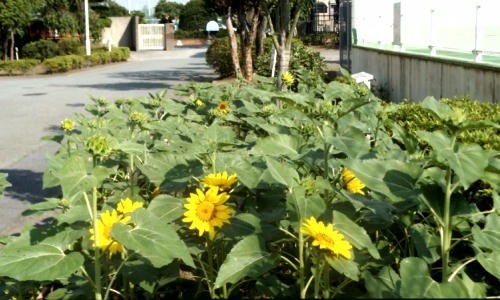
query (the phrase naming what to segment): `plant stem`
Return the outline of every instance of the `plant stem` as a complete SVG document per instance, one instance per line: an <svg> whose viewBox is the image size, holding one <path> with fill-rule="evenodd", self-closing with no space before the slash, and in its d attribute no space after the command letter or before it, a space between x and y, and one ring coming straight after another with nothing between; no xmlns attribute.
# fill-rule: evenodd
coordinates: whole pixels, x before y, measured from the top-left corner
<svg viewBox="0 0 500 300"><path fill-rule="evenodd" d="M320 298L320 290L321 276L324 266L324 260L321 254L318 257L318 261L315 269L314 282L314 298L316 299Z"/></svg>
<svg viewBox="0 0 500 300"><path fill-rule="evenodd" d="M304 273L305 266L304 261L304 242L303 233L299 230L298 234L299 238L298 240L299 242L299 280L300 292L300 296L301 300L306 298L306 294Z"/></svg>
<svg viewBox="0 0 500 300"><path fill-rule="evenodd" d="M446 282L448 277L448 273L449 255L451 240L451 218L450 214L451 194L451 181L452 171L449 166L446 173L446 187L444 203L444 219L443 221L444 225L442 229L441 240L442 272L442 283Z"/></svg>
<svg viewBox="0 0 500 300"><path fill-rule="evenodd" d="M207 247L208 265L209 269L207 273L208 276L207 281L210 294L210 295L212 299L217 298L217 296L215 293L214 282L213 278L214 270L213 257L213 253L212 248L213 244L210 238L211 237L207 237Z"/></svg>
<svg viewBox="0 0 500 300"><path fill-rule="evenodd" d="M94 274L95 292L95 300L102 300L101 290L102 286L101 285L101 273L100 254L99 241L98 237L97 203L97 189L93 188L92 196L92 200L93 218L92 220L94 233L94 240L95 244L94 251L94 266L95 270Z"/></svg>

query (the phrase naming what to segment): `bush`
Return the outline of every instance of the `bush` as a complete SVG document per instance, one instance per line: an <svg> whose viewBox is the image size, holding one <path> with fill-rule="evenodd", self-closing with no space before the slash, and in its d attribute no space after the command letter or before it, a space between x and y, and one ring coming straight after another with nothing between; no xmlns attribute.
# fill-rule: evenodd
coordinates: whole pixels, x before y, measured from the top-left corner
<svg viewBox="0 0 500 300"><path fill-rule="evenodd" d="M397 106L397 110L387 113L387 118L385 124L388 129L393 129L393 122L409 131L414 137L417 130L433 131L442 128L443 122L423 108L420 103L414 103L409 101L405 101ZM462 98L456 98L452 99L444 98L439 101L449 105L455 110L460 110L466 117L467 121L489 121L500 125L500 107L496 104L484 102L472 101L466 97ZM465 143L475 143L480 145L486 149L500 150L500 130L491 127L478 129L466 129L458 135L458 141ZM426 146L421 141L421 147Z"/></svg>
<svg viewBox="0 0 500 300"><path fill-rule="evenodd" d="M197 30L185 31L187 30L177 29L179 30L175 31L174 36L175 39L192 39L197 38L202 39L206 39L208 36L207 32L203 30L201 31Z"/></svg>
<svg viewBox="0 0 500 300"><path fill-rule="evenodd" d="M42 61L48 58L51 58L56 56L61 52L57 43L51 40L47 40L43 39L37 41L26 44L22 49L22 55L27 58L37 59Z"/></svg>
<svg viewBox="0 0 500 300"><path fill-rule="evenodd" d="M85 54L85 49L82 45L80 39L75 37L70 37L68 38L60 39L57 44L58 44L61 56L62 55L67 55L72 54L81 55Z"/></svg>
<svg viewBox="0 0 500 300"><path fill-rule="evenodd" d="M325 78L326 74L324 70L326 66L323 59L319 53L310 48L305 46L300 40L294 39L292 42L292 54L290 60L290 71L293 75L297 75L298 71L302 68L313 72L318 77ZM261 55L254 58L254 63L256 70L259 75L267 76L271 76L271 59L270 55ZM271 38L266 38L264 41L264 53L271 53L273 45Z"/></svg>
<svg viewBox="0 0 500 300"><path fill-rule="evenodd" d="M301 39L305 45L325 46L330 47L334 47L338 45L339 39L337 34L335 33L312 33L314 34L309 34L302 37L301 38Z"/></svg>
<svg viewBox="0 0 500 300"><path fill-rule="evenodd" d="M0 61L0 70L7 72L10 75L14 73L25 73L40 63L40 61L36 59L22 59L18 60Z"/></svg>
<svg viewBox="0 0 500 300"><path fill-rule="evenodd" d="M230 45L229 36L224 38L217 38L213 40L206 53L206 61L208 65L210 65L221 78L227 77L235 75L234 72L234 65L232 61L231 54L231 49Z"/></svg>
<svg viewBox="0 0 500 300"><path fill-rule="evenodd" d="M81 68L85 59L81 56L75 55L66 55L64 56L59 56L47 59L43 63L46 69L47 73L51 73L64 72L74 69Z"/></svg>

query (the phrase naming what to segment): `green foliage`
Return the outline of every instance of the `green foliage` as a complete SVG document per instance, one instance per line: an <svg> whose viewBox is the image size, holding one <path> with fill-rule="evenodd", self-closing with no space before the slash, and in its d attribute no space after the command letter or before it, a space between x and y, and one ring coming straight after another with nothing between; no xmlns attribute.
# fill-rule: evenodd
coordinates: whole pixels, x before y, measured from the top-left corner
<svg viewBox="0 0 500 300"><path fill-rule="evenodd" d="M64 55L46 59L43 63L43 65L48 73L53 73L64 72L75 69L81 68L83 64L84 60L82 56L74 55Z"/></svg>
<svg viewBox="0 0 500 300"><path fill-rule="evenodd" d="M159 19L163 19L164 17L168 15L171 19L173 18L177 18L179 17L184 6L183 4L175 2L163 0L161 0L156 4L155 9L154 16Z"/></svg>
<svg viewBox="0 0 500 300"><path fill-rule="evenodd" d="M7 174L3 173L0 173L0 197L2 196L5 189L6 188L12 185L7 181Z"/></svg>
<svg viewBox="0 0 500 300"><path fill-rule="evenodd" d="M0 286L9 286L14 291L33 283L53 288L49 297L69 298L78 294L85 298L111 298L115 292L133 298L194 297L198 296L256 298L288 297L343 298L483 298L498 295L498 275L500 208L500 170L499 151L459 140L458 136L469 128L498 129L498 123L482 120L473 120L444 101L426 97L420 107L439 123L431 130L420 129L411 134L403 128L386 130L387 113L399 110L400 104L384 104L368 90L337 81L327 83L310 78L307 85L296 85L300 92L278 91L270 78L258 77L256 85L195 83L176 87L177 95L169 97L166 90L144 97L111 101L95 97L85 108L87 112L75 116L76 130L62 132L46 138L59 143L59 151L49 156L42 187L60 187L62 195L31 206L30 212L55 211L54 220L39 228L27 228L18 236L0 239ZM126 250L113 254L95 243L99 225L98 218L115 209L125 197L142 204L134 212L126 213L107 227L112 246L120 245ZM237 181L221 193L207 195L205 175L224 172L237 176ZM303 229L305 220L312 217L323 223L325 230L315 235ZM473 197L468 195L480 183L490 191ZM347 244L349 256L341 256L335 249ZM344 174L346 167L355 177L347 179ZM214 236L207 235L209 226L215 226ZM197 225L189 220L194 216L201 218ZM329 248L329 239L334 239L334 250ZM220 110L221 100L228 110Z"/></svg>
<svg viewBox="0 0 500 300"><path fill-rule="evenodd" d="M413 135L419 130L432 131L439 129L443 125L443 121L424 108L421 103L406 101L397 106L397 110L388 110L385 125L393 130L396 124L403 128ZM467 120L474 121L487 121L500 124L500 108L498 105L486 102L473 101L466 97L450 99L446 98L440 99L440 102L450 105L453 110L464 115ZM491 127L489 128L469 128L462 131L458 136L458 141L466 143L475 143L487 149L500 150L500 129ZM419 139L421 147L425 145L424 141Z"/></svg>
<svg viewBox="0 0 500 300"><path fill-rule="evenodd" d="M24 46L21 51L23 56L29 58L37 59L42 61L48 58L52 58L58 55L61 51L57 43L51 40L42 39L37 41L28 43Z"/></svg>
<svg viewBox="0 0 500 300"><path fill-rule="evenodd" d="M210 21L210 15L207 11L203 0L191 0L183 6L179 16L179 29L187 31L204 31L207 23Z"/></svg>
<svg viewBox="0 0 500 300"><path fill-rule="evenodd" d="M193 39L197 38L202 39L206 39L207 37L207 32L203 30L203 31L196 30L192 31L188 31L180 29L179 29L175 31L174 35L175 39Z"/></svg>
<svg viewBox="0 0 500 300"><path fill-rule="evenodd" d="M333 47L338 46L339 40L339 38L337 34L333 32L334 33L317 33L307 34L300 38L305 45L324 46L329 47Z"/></svg>
<svg viewBox="0 0 500 300"><path fill-rule="evenodd" d="M9 75L16 74L23 74L29 71L36 66L40 64L40 61L36 59L22 59L18 60L0 61L0 70L5 72Z"/></svg>
<svg viewBox="0 0 500 300"><path fill-rule="evenodd" d="M229 36L224 38L219 38L213 39L211 44L207 50L206 55L206 60L207 64L213 68L218 75L222 78L228 77L234 75L234 67L231 56L231 49L230 45Z"/></svg>
<svg viewBox="0 0 500 300"><path fill-rule="evenodd" d="M83 55L84 53L80 39L76 37L69 37L67 38L59 39L57 43L57 44L59 48L59 54L62 55L76 54L77 55Z"/></svg>
<svg viewBox="0 0 500 300"><path fill-rule="evenodd" d="M109 5L108 9L101 10L99 13L100 16L104 18L115 17L125 16L129 16L128 9L118 4L114 1L107 1L108 5Z"/></svg>

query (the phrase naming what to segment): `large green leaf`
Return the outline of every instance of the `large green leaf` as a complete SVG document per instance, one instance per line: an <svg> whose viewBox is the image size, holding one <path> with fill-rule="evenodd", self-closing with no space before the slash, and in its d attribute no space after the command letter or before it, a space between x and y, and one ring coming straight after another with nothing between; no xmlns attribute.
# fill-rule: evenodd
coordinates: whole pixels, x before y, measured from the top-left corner
<svg viewBox="0 0 500 300"><path fill-rule="evenodd" d="M98 181L96 177L90 174L88 174L85 161L80 157L76 156L72 156L65 161L62 167L57 174L58 178L60 179L63 196L65 199L71 202L78 198L82 196L83 193L87 192L93 188L97 187Z"/></svg>
<svg viewBox="0 0 500 300"><path fill-rule="evenodd" d="M10 277L14 279L22 281L29 280L41 281L62 279L67 278L76 271L83 265L84 259L83 255L77 252L71 252L67 253L67 249L75 240L81 236L81 232L70 229L44 239L40 235L36 239L43 239L36 243L35 239L36 231L28 232L0 250L0 276Z"/></svg>
<svg viewBox="0 0 500 300"><path fill-rule="evenodd" d="M330 256L325 256L326 260L331 267L341 274L342 274L351 279L354 281L359 281L359 277L360 273L359 266L355 261L348 259L350 260L343 258L334 258Z"/></svg>
<svg viewBox="0 0 500 300"><path fill-rule="evenodd" d="M156 267L166 266L175 259L182 259L188 265L194 267L194 263L191 257L188 249L184 242L180 239L175 230L152 213L144 209L138 209L132 215L132 221L135 226L131 226L120 223L115 224L111 232L111 236L123 245L127 249L135 251L143 257L149 260L152 265Z"/></svg>
<svg viewBox="0 0 500 300"><path fill-rule="evenodd" d="M286 162L281 163L274 158L270 157L266 157L265 160L269 171L271 175L277 182L282 184L290 188L291 188L297 185L299 180L299 175L294 167Z"/></svg>
<svg viewBox="0 0 500 300"><path fill-rule="evenodd" d="M423 259L415 257L409 257L402 260L400 264L401 288L400 296L404 298L483 298L485 295L485 290L482 284L471 282L464 274L463 279L456 276L452 282L438 283L431 278L429 274L429 270L427 265Z"/></svg>
<svg viewBox="0 0 500 300"><path fill-rule="evenodd" d="M426 263L431 264L435 262L440 259L440 239L437 235L432 233L432 229L428 226L422 223L413 224L410 228L410 232L413 243L417 251L418 256L424 259Z"/></svg>
<svg viewBox="0 0 500 300"><path fill-rule="evenodd" d="M342 131L342 135L334 136L329 136L325 137L327 143L331 144L337 149L339 149L345 153L348 157L355 158L367 153L370 149L370 143L364 132L354 127L350 127Z"/></svg>
<svg viewBox="0 0 500 300"><path fill-rule="evenodd" d="M327 86L325 90L323 95L324 99L329 100L334 100L338 98L342 99L343 100L347 100L352 98L355 96L353 88L350 85L346 84L336 81L331 81Z"/></svg>
<svg viewBox="0 0 500 300"><path fill-rule="evenodd" d="M185 211L184 205L186 200L167 195L160 195L156 197L152 200L147 209L162 221L162 222L169 223L181 217Z"/></svg>
<svg viewBox="0 0 500 300"><path fill-rule="evenodd" d="M393 269L388 266L384 266L377 275L373 275L366 271L363 275L365 282L365 286L369 293L369 297L382 299L383 298L398 298L398 296L400 285L400 277Z"/></svg>
<svg viewBox="0 0 500 300"><path fill-rule="evenodd" d="M451 117L453 113L453 111L447 104L440 102L433 97L432 96L430 97L426 97L422 102L422 107L433 112L436 116L442 120L445 120Z"/></svg>
<svg viewBox="0 0 500 300"><path fill-rule="evenodd" d="M255 278L277 266L279 261L279 255L275 253L270 253L264 250L263 241L256 235L250 235L241 240L233 247L220 268L215 283L215 287L218 288L227 283L233 283L233 284L246 277Z"/></svg>
<svg viewBox="0 0 500 300"><path fill-rule="evenodd" d="M233 128L229 126L225 126L219 125L216 121L208 127L204 133L204 138L208 141L208 145L212 146L218 145L219 147L225 145L231 145L236 143L236 134Z"/></svg>
<svg viewBox="0 0 500 300"><path fill-rule="evenodd" d="M500 215L492 213L486 217L486 223L485 227L481 230L478 226L473 226L471 230L474 246L484 249L488 249L492 251L500 251Z"/></svg>
<svg viewBox="0 0 500 300"><path fill-rule="evenodd" d="M326 205L322 197L318 197L306 196L305 189L301 186L297 186L292 192L287 195L287 208L292 214L291 219L298 222L300 224L305 220L303 219L313 216L317 218L323 214L326 208Z"/></svg>
<svg viewBox="0 0 500 300"><path fill-rule="evenodd" d="M482 252L477 255L477 259L478 261L485 270L494 276L499 280L500 280L500 267L498 263L500 260L500 250L497 250L490 253Z"/></svg>
<svg viewBox="0 0 500 300"><path fill-rule="evenodd" d="M286 156L291 159L295 159L299 157L299 153L298 149L300 144L298 138L292 135L277 134L258 140L256 146L251 150L251 154L259 155L272 156Z"/></svg>
<svg viewBox="0 0 500 300"><path fill-rule="evenodd" d="M371 256L377 259L381 258L379 253L377 249L371 240L365 229L357 224L351 220L344 214L340 211L334 210L333 213L333 220L334 228L336 229L344 235L347 241L349 241L355 248L360 249L367 249Z"/></svg>
<svg viewBox="0 0 500 300"><path fill-rule="evenodd" d="M380 193L384 195L394 202L399 202L406 201L411 202L416 201L419 192L416 183L420 175L421 169L420 164L411 162L405 162L398 160L369 159L371 160L361 160L345 161L348 167L369 189Z"/></svg>

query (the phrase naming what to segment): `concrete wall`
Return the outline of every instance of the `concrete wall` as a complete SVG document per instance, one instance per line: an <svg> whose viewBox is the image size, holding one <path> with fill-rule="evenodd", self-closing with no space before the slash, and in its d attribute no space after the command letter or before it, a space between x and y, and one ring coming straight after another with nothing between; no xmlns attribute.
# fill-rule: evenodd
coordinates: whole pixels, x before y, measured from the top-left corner
<svg viewBox="0 0 500 300"><path fill-rule="evenodd" d="M134 17L110 17L112 24L110 28L105 28L103 32L102 43L107 46L109 40L111 40L111 44L115 47L122 46L126 46L134 50L136 46L134 35Z"/></svg>
<svg viewBox="0 0 500 300"><path fill-rule="evenodd" d="M363 71L374 75L374 81L372 81L372 89L384 88L389 100L399 102L407 98L416 101L421 101L427 96L433 96L437 98L469 95L471 99L485 102L500 103L500 67L496 67L469 62L459 61L437 57L431 57L400 52L390 51L358 46L352 46L352 61L351 74Z"/></svg>

